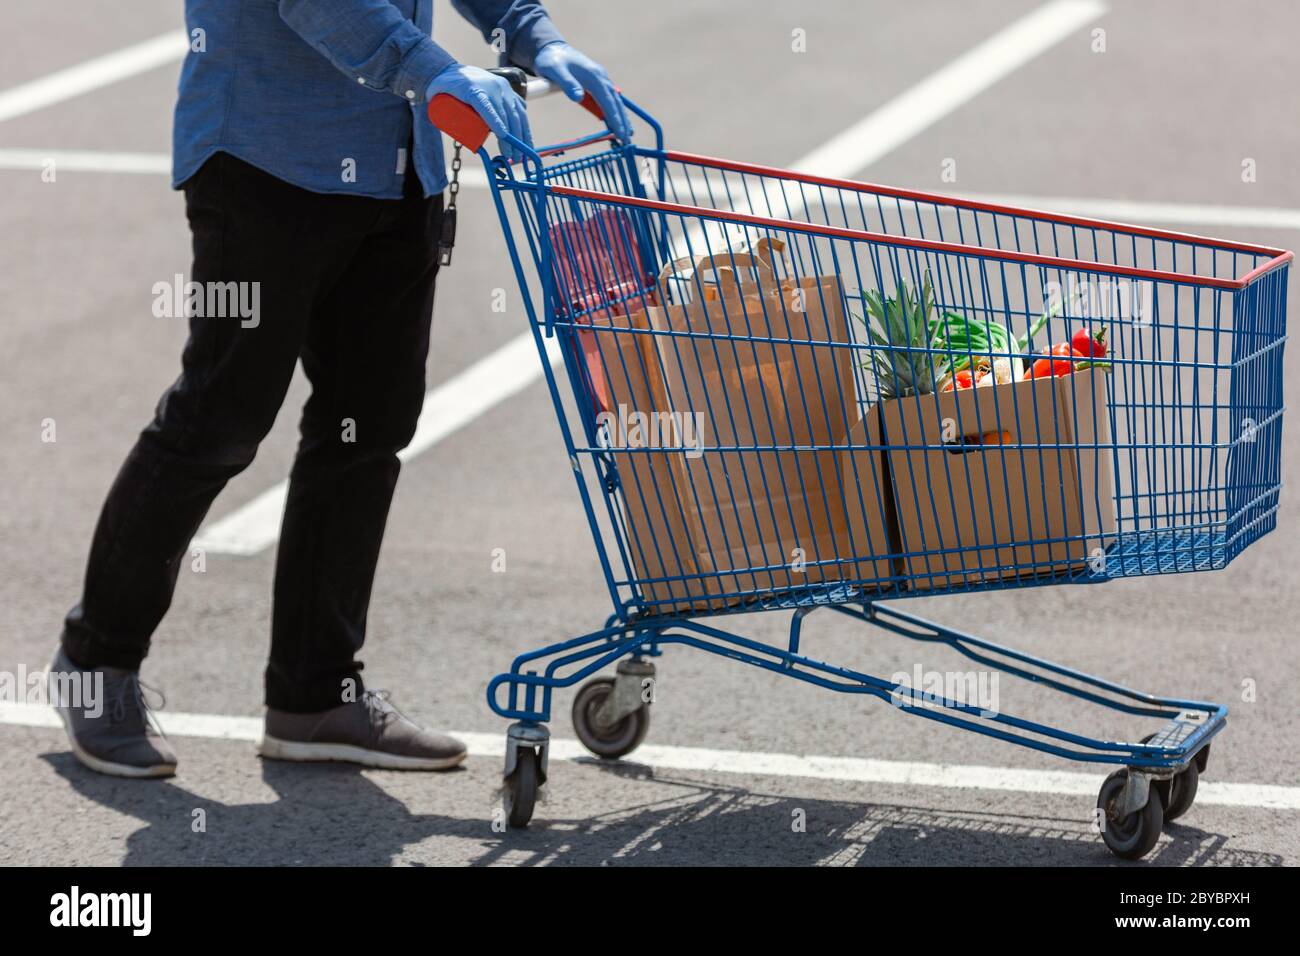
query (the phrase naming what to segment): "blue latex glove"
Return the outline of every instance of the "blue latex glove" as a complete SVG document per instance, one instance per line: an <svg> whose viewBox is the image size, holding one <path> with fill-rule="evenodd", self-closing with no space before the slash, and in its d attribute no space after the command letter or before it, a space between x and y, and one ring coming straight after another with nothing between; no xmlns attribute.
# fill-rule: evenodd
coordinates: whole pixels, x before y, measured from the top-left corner
<svg viewBox="0 0 1300 956"><path fill-rule="evenodd" d="M436 94L446 93L467 104L478 113L498 139L502 154L508 161L522 159L503 137L507 132L531 147L532 139L524 101L515 93L508 80L477 67L455 63L445 69L432 80L426 92L426 100L431 100Z"/></svg>
<svg viewBox="0 0 1300 956"><path fill-rule="evenodd" d="M623 143L630 143L632 135L632 127L620 97L604 68L564 41L553 41L545 46L534 56L533 69L539 75L559 85L570 99L576 102L582 100L584 90L591 94L603 112L608 126Z"/></svg>

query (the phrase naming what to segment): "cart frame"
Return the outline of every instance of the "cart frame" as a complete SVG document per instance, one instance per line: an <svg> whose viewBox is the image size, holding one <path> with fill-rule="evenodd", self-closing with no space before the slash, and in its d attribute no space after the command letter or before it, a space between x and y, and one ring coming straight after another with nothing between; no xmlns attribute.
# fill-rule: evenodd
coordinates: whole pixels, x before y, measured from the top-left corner
<svg viewBox="0 0 1300 956"><path fill-rule="evenodd" d="M617 677L603 680L603 697L586 710L584 743L598 755L617 757L629 752L643 739L653 693L653 660L670 644L689 647L841 693L872 695L915 715L1062 758L1123 768L1102 786L1100 828L1109 847L1121 856L1139 857L1150 849L1166 815L1184 812L1194 795L1196 774L1205 769L1210 743L1226 726L1226 705L1144 693L919 617L885 601L907 596L901 585L866 590L849 586L811 588L708 614L660 612L633 597L615 573L602 536L597 509L579 463L579 449L566 412L559 378L548 360L547 339L556 334L554 256L545 228L548 199L600 200L602 192L548 183L546 160L602 144L625 165L632 193L617 197L624 205L706 219L857 238L913 249L1008 258L1014 261L1093 271L1097 262L850 229L650 199L636 181L639 161L658 161L662 196L664 161L702 163L752 176L783 176L810 188L860 189L874 196L944 204L996 215L1023 216L1077 229L1122 228L1126 234L1203 246L1247 257L1258 264L1239 276L1198 276L1204 287L1238 293L1288 265L1293 254L1279 249L971 201L915 191L826 178L665 150L662 128L651 115L625 96L624 105L653 131L654 148L616 143L607 131L536 149L512 139L523 175L469 137L483 162L582 501L615 611L599 630L523 653L487 686L487 702L495 714L515 722L509 729L505 765L505 800L512 825L527 825L537 788L545 784L553 695L617 664ZM1156 731L1139 742L1103 739L971 705L809 657L801 651L804 619L820 606L919 642L944 645L980 665L1123 714L1159 720ZM785 646L762 643L703 620L733 611L778 610L791 614ZM531 297L522 252L511 229L506 197L513 193L540 225L529 241L542 289L540 311ZM1277 490L1272 488L1272 506L1255 519L1239 548L1227 541L1222 563L1273 525ZM1106 273L1158 280L1187 277L1163 270L1107 265ZM1118 575L1085 569L1049 583L1096 583ZM971 584L964 591L1024 586L1014 578ZM1180 566L1152 568L1140 558L1136 574L1188 569ZM602 747L600 733L622 728L620 742ZM1259 426L1280 429L1281 408ZM1278 294L1285 319L1285 274ZM569 368L570 385L579 390L580 381ZM435 123L455 134L430 108ZM606 498L616 494L616 485L605 484ZM629 722L641 722L635 733L625 733ZM585 160L573 160L568 168L581 169ZM1285 334L1270 346L1282 349Z"/></svg>

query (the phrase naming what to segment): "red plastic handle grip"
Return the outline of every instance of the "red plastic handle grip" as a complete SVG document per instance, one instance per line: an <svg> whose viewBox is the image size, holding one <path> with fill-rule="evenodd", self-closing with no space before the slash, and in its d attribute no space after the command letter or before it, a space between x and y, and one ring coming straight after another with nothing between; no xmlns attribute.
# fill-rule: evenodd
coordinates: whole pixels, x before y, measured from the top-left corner
<svg viewBox="0 0 1300 956"><path fill-rule="evenodd" d="M428 118L434 126L458 142L476 152L482 147L490 132L486 123L472 107L447 93L439 93L430 100L428 107ZM604 113L590 93L584 93L581 106L599 119L604 120Z"/></svg>

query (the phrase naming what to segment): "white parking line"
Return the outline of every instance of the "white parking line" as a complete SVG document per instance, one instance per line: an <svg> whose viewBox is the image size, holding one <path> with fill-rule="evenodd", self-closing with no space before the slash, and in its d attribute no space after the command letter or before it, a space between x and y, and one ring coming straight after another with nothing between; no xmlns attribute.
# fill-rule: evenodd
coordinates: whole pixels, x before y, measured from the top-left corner
<svg viewBox="0 0 1300 956"><path fill-rule="evenodd" d="M43 170L52 160L60 172L67 171L119 174L150 174L170 176L172 171L172 158L170 153L152 152L113 152L109 151L0 147L0 170ZM484 188L488 186L486 175L482 170L467 166L461 173L461 187Z"/></svg>
<svg viewBox="0 0 1300 956"><path fill-rule="evenodd" d="M1300 230L1300 209L1272 207L1187 203L1092 197L1040 196L1022 194L954 193L956 198L1024 208L1030 210L1069 213L1130 224L1165 225L1193 225L1288 230ZM0 170L42 170L52 160L60 171L171 175L171 156L165 153L135 153L0 147ZM461 187L486 190L488 183L482 170L467 166L461 173Z"/></svg>
<svg viewBox="0 0 1300 956"><path fill-rule="evenodd" d="M827 780L850 783L1064 795L1095 798L1107 767L1090 773L838 757L753 752L687 747L644 745L626 762L659 770L740 775L751 777L784 777ZM1278 810L1300 810L1300 788L1275 785L1230 783L1202 780L1196 798L1199 804ZM163 731L171 736L256 742L261 737L261 718L181 713L158 713ZM54 710L38 704L0 702L0 724L62 729ZM454 732L466 745L472 757L504 757L504 733ZM549 746L552 760L590 759L590 755L576 739L554 738Z"/></svg>
<svg viewBox="0 0 1300 956"><path fill-rule="evenodd" d="M962 194L960 198L1034 210L1062 212L1125 223L1143 223L1169 225L1203 225L1239 228L1300 230L1300 209L1127 200L1123 199L976 193Z"/></svg>
<svg viewBox="0 0 1300 956"><path fill-rule="evenodd" d="M0 92L0 122L18 117L182 58L190 48L186 32L173 30L143 42L59 71L28 83Z"/></svg>
<svg viewBox="0 0 1300 956"><path fill-rule="evenodd" d="M797 171L832 177L848 177L866 167L966 103L1107 10L1099 0L1055 0L1032 11L957 58L904 93L890 101L792 166Z"/></svg>
<svg viewBox="0 0 1300 956"><path fill-rule="evenodd" d="M0 148L0 169L25 170L42 170L52 163L59 172L68 171L170 175L172 168L171 154L160 153L111 152L80 150L47 150L28 148Z"/></svg>
<svg viewBox="0 0 1300 956"><path fill-rule="evenodd" d="M398 456L405 461L423 452L501 402L530 386L543 373L532 332L517 336L492 353L426 394L415 437ZM211 553L253 555L270 546L277 540L287 493L287 482L280 482L230 514L201 530L191 545ZM555 365L561 357L557 338L545 339L551 364Z"/></svg>

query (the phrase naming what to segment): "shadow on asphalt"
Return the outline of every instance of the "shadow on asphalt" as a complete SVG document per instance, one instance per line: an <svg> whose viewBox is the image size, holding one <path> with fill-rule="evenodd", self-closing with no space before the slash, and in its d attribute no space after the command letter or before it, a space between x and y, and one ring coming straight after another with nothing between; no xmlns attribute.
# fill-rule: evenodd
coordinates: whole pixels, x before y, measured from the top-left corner
<svg viewBox="0 0 1300 956"><path fill-rule="evenodd" d="M548 820L543 804L529 830L509 835L477 862L489 864L509 853L511 863L519 864L519 851L533 851L538 862L584 865L679 865L686 863L725 866L765 865L952 866L1029 865L1060 866L1138 866L1151 865L1282 866L1281 855L1229 848L1227 838L1181 822L1167 827L1167 838L1147 860L1136 864L1116 859L1080 819L1035 815L1036 797L1027 794L1025 812L1017 815L947 811L909 805L820 800L763 794L751 788L729 787L630 763L604 763L593 758L579 762L619 777L678 788L680 795L579 820ZM795 831L795 820L803 819L805 832Z"/></svg>
<svg viewBox="0 0 1300 956"><path fill-rule="evenodd" d="M1023 815L943 811L908 805L819 800L770 795L653 771L635 764L583 763L620 778L674 788L675 795L581 819L556 819L540 801L533 824L526 831L490 832L490 806L480 816L462 817L415 813L355 767L342 764L286 764L262 761L262 778L279 799L264 803L228 805L201 798L173 781L142 782L105 777L86 770L68 752L42 756L83 797L145 824L127 837L122 865L281 865L386 866L429 838L468 840L454 855L478 865L837 865L1191 865L1280 866L1280 855L1231 848L1226 838L1190 825L1172 824L1157 851L1142 864L1126 864L1115 859L1079 819L1034 815L1032 795ZM194 832L196 811L202 810L206 831Z"/></svg>
<svg viewBox="0 0 1300 956"><path fill-rule="evenodd" d="M393 797L354 766L345 764L295 764L261 760L262 780L275 794L275 799L263 803L225 804L203 798L171 780L143 781L108 777L85 769L69 752L45 754L41 757L83 797L116 812L136 818L145 824L127 837L121 866L197 865L284 865L387 866L407 847L434 837L482 838L491 812L486 805L481 819L412 814L405 803ZM204 832L194 830L197 810L203 811Z"/></svg>

